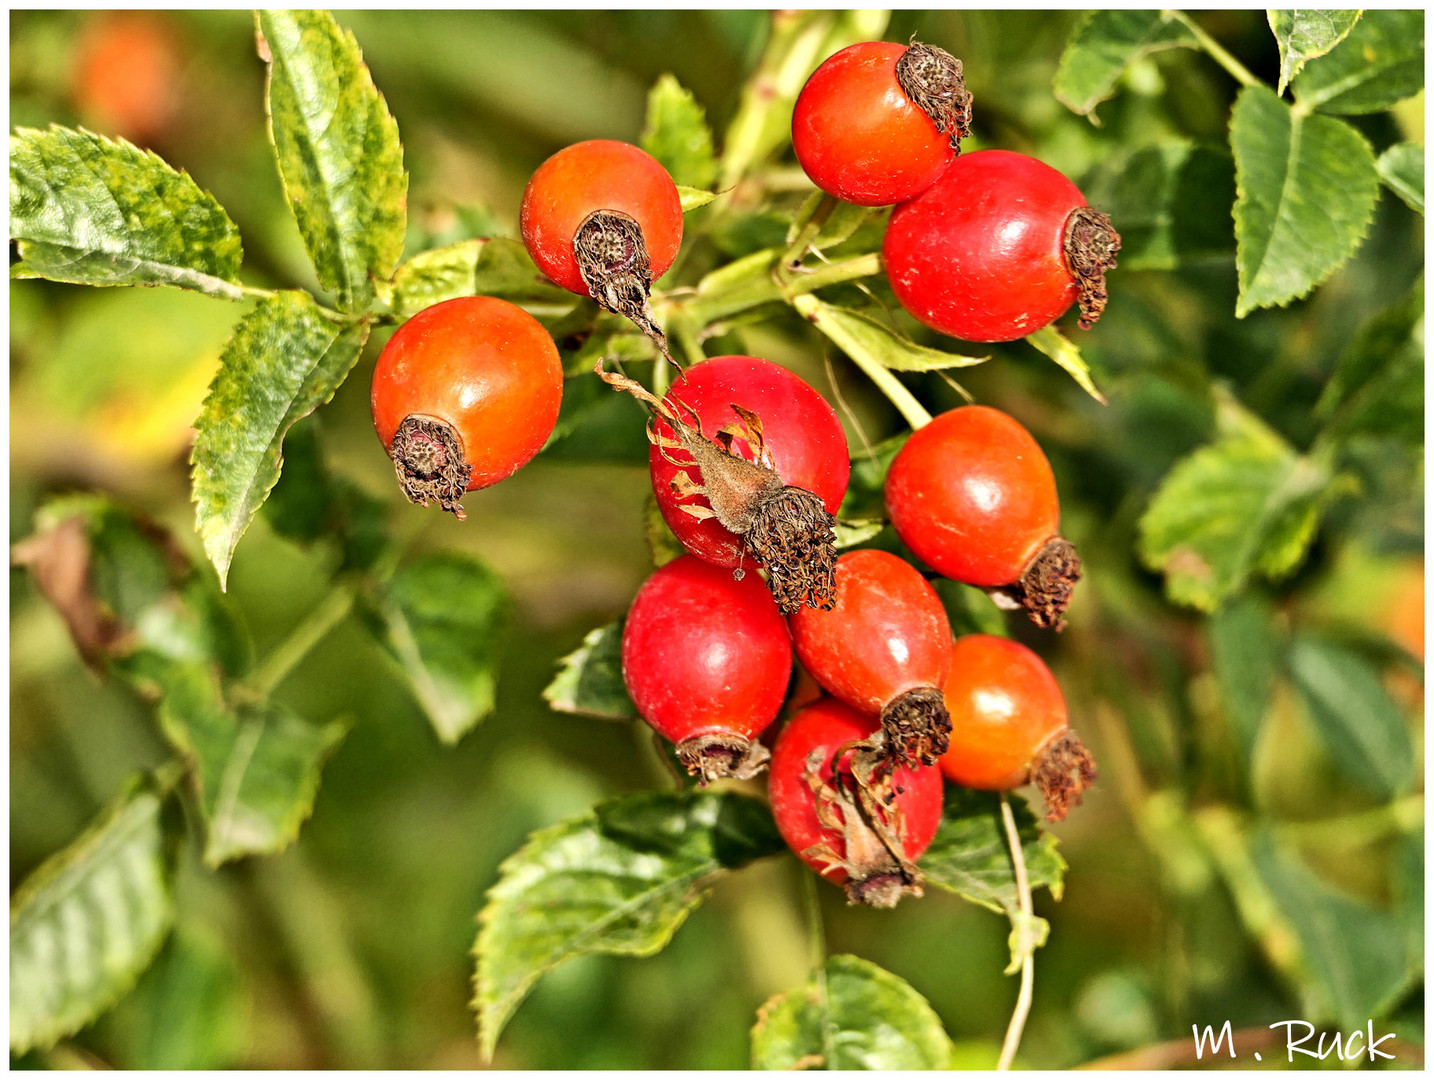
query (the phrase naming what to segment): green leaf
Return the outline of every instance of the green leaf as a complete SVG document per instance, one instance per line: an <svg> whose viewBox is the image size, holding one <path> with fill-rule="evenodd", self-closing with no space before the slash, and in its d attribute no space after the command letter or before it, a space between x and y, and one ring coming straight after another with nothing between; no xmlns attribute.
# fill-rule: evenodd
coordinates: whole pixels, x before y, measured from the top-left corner
<svg viewBox="0 0 1434 1080"><path fill-rule="evenodd" d="M1234 599L1210 618L1207 627L1214 673L1221 703L1232 735L1246 767L1251 763L1280 668L1281 644L1270 605L1262 599L1248 595Z"/></svg>
<svg viewBox="0 0 1434 1080"><path fill-rule="evenodd" d="M872 218L877 208L860 206L839 200L820 191L810 194L795 214L786 235L785 242L791 246L820 210L826 213L815 235L809 240L809 247L818 251L824 251L838 246L853 236L862 225Z"/></svg>
<svg viewBox="0 0 1434 1080"><path fill-rule="evenodd" d="M558 673L543 692L544 699L556 711L619 721L637 719L639 715L627 692L621 668L622 622L615 622L589 631L580 647L560 660Z"/></svg>
<svg viewBox="0 0 1434 1080"><path fill-rule="evenodd" d="M1296 100L1304 107L1335 114L1364 114L1382 111L1419 92L1424 86L1424 11L1418 8L1403 10L1369 9L1335 49L1307 66L1293 84Z"/></svg>
<svg viewBox="0 0 1434 1080"><path fill-rule="evenodd" d="M392 283L390 303L395 315L404 320L433 305L459 297L480 295L498 297L517 303L562 305L570 308L577 298L548 281L537 269L523 244L510 238L469 240L419 254L408 260L395 272Z"/></svg>
<svg viewBox="0 0 1434 1080"><path fill-rule="evenodd" d="M684 214L708 204L717 198L718 193L693 187L678 185L677 189L679 193L681 210Z"/></svg>
<svg viewBox="0 0 1434 1080"><path fill-rule="evenodd" d="M174 669L159 708L159 722L168 740L183 754L194 771L200 791L200 807L207 834L203 860L211 867L248 855L277 853L292 843L313 808L324 763L348 732L348 723L336 721L315 727L273 701L245 702L231 709L211 671L199 665Z"/></svg>
<svg viewBox="0 0 1434 1080"><path fill-rule="evenodd" d="M150 791L133 787L122 794L100 818L66 848L50 857L21 884L12 897L9 950L10 1048L14 1054L49 1046L84 1027L126 993L157 953L173 921L170 874L163 854L159 796Z"/></svg>
<svg viewBox="0 0 1434 1080"><path fill-rule="evenodd" d="M1178 462L1167 475L1140 521L1138 550L1147 567L1166 573L1166 593L1172 601L1212 612L1241 589L1256 570L1276 581L1294 570L1303 559L1327 504L1347 489L1319 461L1298 455L1273 432L1245 431L1207 445Z"/></svg>
<svg viewBox="0 0 1434 1080"><path fill-rule="evenodd" d="M18 242L22 262L12 268L12 275L94 285L166 285L236 300L244 295L235 283L242 260L242 246L237 228L212 196L201 190L188 174L174 169L152 153L86 132L53 126L46 132L20 128L10 138L10 237Z"/></svg>
<svg viewBox="0 0 1434 1080"><path fill-rule="evenodd" d="M1077 346L1062 335L1054 325L1049 325L1027 336L1025 340L1051 359L1071 376L1084 391L1101 404L1107 404L1106 399L1096 388L1088 366L1082 357Z"/></svg>
<svg viewBox="0 0 1434 1080"><path fill-rule="evenodd" d="M369 597L370 621L381 643L401 666L416 697L443 743L454 745L494 708L499 639L506 603L502 582L489 568L472 557L455 551L426 554L408 562Z"/></svg>
<svg viewBox="0 0 1434 1080"><path fill-rule="evenodd" d="M401 256L405 237L408 181L397 126L375 86L352 34L341 29L327 11L265 11L257 13L261 56L268 65L266 96L270 135L284 189L321 284L335 295L342 310L363 310L374 295L371 278L388 279Z"/></svg>
<svg viewBox="0 0 1434 1080"><path fill-rule="evenodd" d="M124 1006L126 1031L132 1033L129 1051L123 1058L126 1068L149 1070L224 1069L243 1059L247 1047L250 1022L240 968L241 961L223 940L197 923L181 921Z"/></svg>
<svg viewBox="0 0 1434 1080"><path fill-rule="evenodd" d="M1001 815L999 793L973 790L947 783L940 827L919 864L928 882L1009 917L1020 912L1014 872ZM1032 891L1046 886L1057 900L1062 894L1066 863L1057 850L1057 838L1042 829L1024 799L1017 795L1008 795L1026 862L1029 883Z"/></svg>
<svg viewBox="0 0 1434 1080"><path fill-rule="evenodd" d="M716 178L717 167L713 146L713 134L706 120L705 111L690 92L671 73L660 76L648 94L645 126L641 138L641 147L661 163L677 185L701 189L708 188Z"/></svg>
<svg viewBox="0 0 1434 1080"><path fill-rule="evenodd" d="M855 547L876 537L886 526L886 520L877 520L836 521L833 525L836 541L835 547L839 550Z"/></svg>
<svg viewBox="0 0 1434 1080"><path fill-rule="evenodd" d="M1410 446L1422 448L1424 435L1424 285L1422 276L1402 300L1378 313L1364 325L1342 355L1315 408L1315 415L1328 423L1322 437L1341 440L1360 433L1400 437Z"/></svg>
<svg viewBox="0 0 1434 1080"><path fill-rule="evenodd" d="M835 344L854 359L859 356L889 370L922 372L972 366L983 362L990 357L972 357L919 346L886 325L861 312L820 301L812 296L799 296L795 305L801 313Z"/></svg>
<svg viewBox="0 0 1434 1080"><path fill-rule="evenodd" d="M236 544L280 476L283 437L294 423L331 398L357 360L370 330L367 321L346 324L328 319L306 293L282 292L259 304L237 327L222 355L221 364L195 425L197 433L191 457L198 530L223 586Z"/></svg>
<svg viewBox="0 0 1434 1080"><path fill-rule="evenodd" d="M61 615L81 656L92 666L117 674L147 698L161 693L171 667L195 663L210 664L234 677L245 673L251 661L251 647L245 627L208 575L199 575L170 534L146 519L100 496L82 495L50 500L35 514L35 534L14 546L12 560L29 569L39 590Z"/></svg>
<svg viewBox="0 0 1434 1080"><path fill-rule="evenodd" d="M1233 159L1226 149L1174 142L1142 149L1132 154L1119 174L1089 193L1092 204L1104 207L1120 225L1121 247L1119 259L1121 270L1166 270L1233 253L1235 245L1230 209L1236 194Z"/></svg>
<svg viewBox="0 0 1434 1080"><path fill-rule="evenodd" d="M1282 95L1292 79L1300 72L1308 61L1324 55L1341 42L1351 31L1360 17L1361 10L1298 9L1294 10L1267 10L1267 19L1278 44L1281 62L1277 93Z"/></svg>
<svg viewBox="0 0 1434 1080"><path fill-rule="evenodd" d="M953 1053L950 1039L931 1005L904 980L870 962L849 954L827 957L822 978L814 978L802 988L775 996L760 1008L752 1032L752 1068L766 1070L818 1069L831 1070L947 1070Z"/></svg>
<svg viewBox="0 0 1434 1080"><path fill-rule="evenodd" d="M1387 799L1408 790L1414 779L1416 760L1413 744L1403 716L1385 689L1377 669L1358 654L1335 643L1311 636L1296 637L1288 652L1289 675L1335 764L1350 780L1376 796Z"/></svg>
<svg viewBox="0 0 1434 1080"><path fill-rule="evenodd" d="M1004 637L1010 636L1005 614L983 589L940 577L932 583L946 610L953 637L959 637L975 633Z"/></svg>
<svg viewBox="0 0 1434 1080"><path fill-rule="evenodd" d="M1154 53L1174 48L1199 48L1199 43L1189 29L1169 12L1154 10L1103 10L1091 12L1077 25L1061 56L1054 80L1054 96L1073 111L1089 117L1093 123L1099 123L1094 113L1095 106L1114 95L1116 83L1132 64Z"/></svg>
<svg viewBox="0 0 1434 1080"><path fill-rule="evenodd" d="M541 974L589 952L648 957L664 947L718 875L785 848L766 805L756 800L731 793L685 791L676 793L642 793L613 799L578 817L532 834L526 844L500 866L500 881L489 891L474 951L477 959L474 1000L483 1052L490 1057L505 1023Z"/></svg>
<svg viewBox="0 0 1434 1080"><path fill-rule="evenodd" d="M1396 916L1333 890L1290 854L1279 848L1270 833L1261 831L1254 838L1250 850L1257 871L1273 897L1284 920L1295 930L1311 989L1317 996L1320 1015L1308 1017L1312 1021L1329 1018L1350 1029L1386 1015L1410 987L1404 929Z"/></svg>
<svg viewBox="0 0 1434 1080"><path fill-rule="evenodd" d="M1380 178L1384 184L1409 206L1420 214L1424 214L1424 165L1425 151L1422 145L1410 142L1402 142L1389 147L1378 159L1376 163Z"/></svg>
<svg viewBox="0 0 1434 1080"><path fill-rule="evenodd" d="M1354 252L1369 228L1378 192L1378 175L1372 150L1363 136L1342 120L1293 110L1264 85L1242 89L1234 108L1231 123L1231 141L1236 167L1237 198L1234 209L1239 295L1236 312L1240 318L1259 308L1282 305L1305 295L1331 275Z"/></svg>

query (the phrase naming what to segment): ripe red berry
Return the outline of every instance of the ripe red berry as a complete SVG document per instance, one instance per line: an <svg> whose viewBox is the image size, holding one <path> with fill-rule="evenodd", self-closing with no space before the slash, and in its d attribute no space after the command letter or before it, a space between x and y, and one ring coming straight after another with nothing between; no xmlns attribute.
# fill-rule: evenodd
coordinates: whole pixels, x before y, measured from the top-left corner
<svg viewBox="0 0 1434 1080"><path fill-rule="evenodd" d="M941 816L943 789L939 769L899 767L877 787L865 787L853 773L854 748L875 735L878 722L826 697L795 714L784 726L773 749L769 781L769 796L777 827L792 850L819 874L837 884L845 884L849 902L890 908L905 894L921 896L921 876L915 864L935 835Z"/></svg>
<svg viewBox="0 0 1434 1080"><path fill-rule="evenodd" d="M613 140L590 140L568 146L545 161L532 176L521 199L520 224L525 246L538 268L558 285L582 296L590 296L605 309L632 319L666 351L665 339L652 320L649 303L650 285L670 267L680 248L683 229L681 201L674 181L658 161L636 146Z"/></svg>
<svg viewBox="0 0 1434 1080"><path fill-rule="evenodd" d="M727 776L747 778L755 774L769 757L766 748L753 741L778 715L793 669L790 634L769 593L755 577L736 582L726 570L685 555L658 569L639 590L625 623L622 646L623 677L638 711L653 728L676 745L678 755L690 773L711 779Z"/></svg>
<svg viewBox="0 0 1434 1080"><path fill-rule="evenodd" d="M971 96L965 89L961 63L942 50L916 42L909 46L885 42L863 42L847 47L824 61L807 81L795 104L792 129L794 151L805 172L820 189L844 201L865 206L891 205L912 198L931 185L959 152L959 139L969 134Z"/></svg>
<svg viewBox="0 0 1434 1080"><path fill-rule="evenodd" d="M1047 804L1047 820L1062 821L1072 806L1080 804L1082 792L1097 779L1095 762L1069 727L1065 702L1054 676L1042 660L1024 645L999 637L978 634L963 637L954 642L951 672L943 688L952 719L951 745L939 763L942 771L957 783L982 790L1008 790L1034 781L1041 789Z"/></svg>
<svg viewBox="0 0 1434 1080"><path fill-rule="evenodd" d="M883 257L888 277L900 303L910 314L933 329L968 341L995 342L1014 340L1048 325L1079 299L1082 329L1094 323L1107 303L1104 272L1114 267L1120 241L1107 216L1088 207L1078 188L1056 170L1029 156L1002 150L984 150L961 156L927 190L894 210L884 238Z"/></svg>
<svg viewBox="0 0 1434 1080"><path fill-rule="evenodd" d="M829 610L802 609L788 618L798 659L825 690L865 714L880 717L882 738L870 748L873 760L909 764L933 764L946 748L950 724L940 691L949 669L951 633L946 611L933 588L913 566L893 554L867 549L842 554L836 565L836 604Z"/></svg>
<svg viewBox="0 0 1434 1080"><path fill-rule="evenodd" d="M833 516L845 494L850 468L847 443L835 411L810 385L780 365L751 356L722 356L694 364L660 402L630 380L604 372L605 379L653 405L650 466L655 496L663 517L687 549L704 560L726 567L766 566L773 594L784 613L808 604L831 604L835 558Z"/></svg>
<svg viewBox="0 0 1434 1080"><path fill-rule="evenodd" d="M382 351L373 372L371 404L376 433L393 460L401 488L410 500L425 506L431 498L463 521L465 514L457 501L465 491L484 488L508 477L538 453L555 426L561 401L563 374L558 351L550 335L534 317L512 303L489 297L459 297L425 309L398 328Z"/></svg>
<svg viewBox="0 0 1434 1080"><path fill-rule="evenodd" d="M1064 612L1081 568L1073 546L1058 534L1059 506L1053 473L1043 452L1027 430L1007 414L985 406L965 406L946 412L914 432L892 462L885 484L886 507L896 533L918 558L948 578L981 587L1006 589L1038 625L1062 629Z"/></svg>

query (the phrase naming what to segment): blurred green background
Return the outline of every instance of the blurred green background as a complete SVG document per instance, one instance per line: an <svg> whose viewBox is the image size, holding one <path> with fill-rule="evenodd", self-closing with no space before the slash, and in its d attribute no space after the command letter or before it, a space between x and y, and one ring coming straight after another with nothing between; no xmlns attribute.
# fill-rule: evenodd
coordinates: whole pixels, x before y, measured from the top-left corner
<svg viewBox="0 0 1434 1080"><path fill-rule="evenodd" d="M1309 413L1340 353L1368 317L1403 294L1423 269L1423 219L1386 193L1360 253L1308 301L1234 320L1234 259L1221 255L1175 270L1115 271L1110 310L1079 342L1111 404L1102 408L1027 345L993 346L993 362L960 375L976 400L1009 410L1031 429L1053 460L1064 520L1088 567L1060 638L1009 627L1051 663L1103 779L1058 831L1070 868L1065 899L1036 898L1051 927L1019 1062L1054 1069L1187 1037L1192 1022L1253 1028L1304 1014L1303 977L1272 960L1271 939L1243 918L1210 837L1222 814L1259 815L1316 876L1372 911L1392 908L1399 853L1422 841L1422 793L1387 812L1342 782L1292 693L1276 694L1250 776L1239 775L1212 675L1203 617L1169 606L1132 551L1136 521L1171 464L1211 437L1216 381L1299 447L1314 433ZM352 716L356 725L326 768L313 816L288 852L207 872L190 853L179 874L179 927L133 993L93 1026L30 1064L162 1067L480 1067L469 998L475 918L498 865L530 833L617 793L671 784L642 729L549 712L539 692L588 629L621 616L650 567L642 526L648 483L639 411L617 403L505 483L465 499L468 523L401 504L368 417L368 376L380 335L318 423L331 466L390 503L410 550L463 549L491 564L512 593L495 713L453 750L442 748L385 655L352 621L331 633L281 687L279 697L307 717ZM639 139L647 88L666 71L695 93L719 138L767 36L767 12L342 12L398 122L411 175L409 252L474 235L516 235L518 198L531 170L565 143L586 138ZM23 280L11 285L11 542L30 534L33 509L53 492L102 489L168 525L201 563L188 494L189 430L238 309L176 290L102 290ZM10 15L12 125L76 124L130 138L192 174L240 225L252 284L318 288L272 167L252 18L246 12L15 12ZM493 1065L508 1068L742 1068L756 1007L806 980L810 956L796 859L765 860L724 882L656 958L578 960L543 978L505 1031ZM1236 85L1202 54L1177 50L1140 63L1094 127L1055 100L1050 81L1076 12L893 12L885 38L921 37L962 57L976 104L976 142L1035 154L1075 178L1094 202L1118 198L1120 169L1133 151L1174 136L1221 144ZM145 705L84 668L58 618L21 570L11 570L10 886L80 831L126 775L168 757ZM1423 462L1370 439L1361 498L1338 505L1301 574L1272 592L1280 619L1385 641L1423 661ZM929 999L972 1067L993 1065L1017 989L1005 966L1006 922L936 889L890 913L849 909L822 887L827 950L855 953L898 973ZM324 559L277 538L260 515L236 552L228 591L250 622L260 656L323 597ZM708 350L767 354L829 390L824 351L798 327L765 323ZM1204 13L1201 23L1258 76L1273 82L1278 58L1262 12ZM844 403L871 442L902 429L900 418L840 356L829 356ZM1423 134L1423 95L1392 113L1353 118L1377 148ZM1422 977L1387 1017L1406 1065L1423 1059ZM1408 713L1422 762L1422 680L1392 663L1388 687ZM912 384L932 411L960 401L940 376Z"/></svg>

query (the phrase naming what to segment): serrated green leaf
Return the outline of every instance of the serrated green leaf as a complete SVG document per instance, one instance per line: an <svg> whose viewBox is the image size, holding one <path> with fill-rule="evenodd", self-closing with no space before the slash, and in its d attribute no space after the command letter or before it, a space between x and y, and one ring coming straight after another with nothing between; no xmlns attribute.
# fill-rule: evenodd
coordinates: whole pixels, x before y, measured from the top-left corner
<svg viewBox="0 0 1434 1080"><path fill-rule="evenodd" d="M1234 212L1239 290L1236 313L1240 318L1261 307L1279 306L1306 295L1343 264L1363 240L1371 222L1378 191L1378 176L1371 147L1362 135L1342 120L1295 111L1265 86L1253 86L1240 91L1231 119L1231 143L1235 160L1237 193Z"/></svg>
<svg viewBox="0 0 1434 1080"><path fill-rule="evenodd" d="M1089 13L1075 28L1061 56L1054 80L1054 95L1074 112L1087 116L1098 125L1094 107L1114 94L1116 83L1132 64L1156 52L1174 48L1199 48L1198 41L1188 28L1168 11L1150 10L1102 10Z"/></svg>
<svg viewBox="0 0 1434 1080"><path fill-rule="evenodd" d="M717 193L708 190L678 185L677 189L679 194L681 210L683 214L706 205L717 198Z"/></svg>
<svg viewBox="0 0 1434 1080"><path fill-rule="evenodd" d="M1070 375L1083 390L1103 406L1107 401L1094 384L1089 367L1081 355L1079 348L1051 324L1028 335L1025 340L1047 356Z"/></svg>
<svg viewBox="0 0 1434 1080"><path fill-rule="evenodd" d="M1320 1015L1308 1017L1311 1021L1329 1019L1347 1028L1359 1028L1372 1018L1384 1017L1408 989L1410 965L1402 926L1396 916L1336 891L1305 868L1294 856L1279 848L1267 830L1255 835L1250 852L1257 872L1271 894L1284 921L1293 928L1298 939L1305 973L1316 996Z"/></svg>
<svg viewBox="0 0 1434 1080"><path fill-rule="evenodd" d="M499 297L516 303L547 304L571 307L575 299L572 294L550 283L537 269L522 243L506 238L469 240L419 254L403 263L393 275L390 305L400 319L407 319L430 306L459 297L480 295Z"/></svg>
<svg viewBox="0 0 1434 1080"><path fill-rule="evenodd" d="M163 856L159 797L147 790L130 788L77 839L45 861L20 886L12 897L9 940L10 1048L13 1054L51 1046L59 1039L83 1028L127 992L157 953L173 921L170 873Z"/></svg>
<svg viewBox="0 0 1434 1080"><path fill-rule="evenodd" d="M729 793L687 791L675 793L642 793L613 799L576 818L532 834L525 846L502 863L499 881L489 891L474 951L477 959L474 1001L484 1055L490 1057L505 1024L538 977L568 960L591 952L648 957L665 946L690 912L705 898L706 888L717 875L785 848L766 805L754 799Z"/></svg>
<svg viewBox="0 0 1434 1080"><path fill-rule="evenodd" d="M357 360L368 335L369 322L341 323L327 319L307 293L284 292L262 302L237 326L221 357L221 364L195 425L197 432L191 458L197 528L223 587L235 546L280 476L283 437L296 421L331 399Z"/></svg>
<svg viewBox="0 0 1434 1080"><path fill-rule="evenodd" d="M556 711L619 721L637 719L639 715L627 692L621 669L622 622L618 621L592 630L585 637L580 647L560 660L558 672L543 692L544 699Z"/></svg>
<svg viewBox="0 0 1434 1080"><path fill-rule="evenodd" d="M1020 910L1014 872L1001 814L999 793L973 790L947 783L940 827L919 864L928 882L1009 917ZM1066 863L1057 850L1057 838L1041 828L1025 800L1017 795L1008 795L1022 845L1031 891L1046 886L1057 900L1062 894Z"/></svg>
<svg viewBox="0 0 1434 1080"><path fill-rule="evenodd" d="M1325 56L1309 63L1293 84L1295 98L1303 107L1336 114L1363 114L1382 111L1419 92L1424 86L1424 11L1416 8L1404 10L1368 9L1342 42Z"/></svg>
<svg viewBox="0 0 1434 1080"><path fill-rule="evenodd" d="M320 282L346 311L363 310L374 295L371 278L388 279L401 256L405 237L408 181L397 126L371 76L352 34L341 29L327 11L265 11L257 13L261 54L268 65L266 96L270 136L285 192Z"/></svg>
<svg viewBox="0 0 1434 1080"><path fill-rule="evenodd" d="M1325 55L1348 35L1360 18L1361 10L1298 9L1294 10L1267 10L1267 18L1278 45L1281 63L1277 93L1282 95L1292 79L1300 72L1308 61Z"/></svg>
<svg viewBox="0 0 1434 1080"><path fill-rule="evenodd" d="M1207 625L1213 669L1221 703L1231 733L1246 766L1253 762L1255 750L1280 668L1281 644L1269 604L1262 599L1247 595L1235 599L1212 616Z"/></svg>
<svg viewBox="0 0 1434 1080"><path fill-rule="evenodd" d="M1288 650L1289 674L1336 766L1354 783L1385 800L1410 789L1417 759L1405 720L1383 686L1379 672L1361 656L1335 643L1310 636L1297 637Z"/></svg>
<svg viewBox="0 0 1434 1080"><path fill-rule="evenodd" d="M1424 435L1424 290L1422 276L1401 301L1383 310L1366 323L1342 355L1315 408L1315 415L1328 423L1322 437L1339 441L1360 433L1401 437L1412 447L1422 447Z"/></svg>
<svg viewBox="0 0 1434 1080"><path fill-rule="evenodd" d="M797 297L794 306L830 340L855 360L859 356L888 370L901 371L930 371L972 366L986 361L990 357L971 357L917 345L879 321L861 312L820 301L809 295Z"/></svg>
<svg viewBox="0 0 1434 1080"><path fill-rule="evenodd" d="M453 746L493 709L496 691L498 643L507 601L502 582L486 565L458 551L423 555L402 565L391 578L368 597L369 621L383 646L401 666L413 692L442 742Z"/></svg>
<svg viewBox="0 0 1434 1080"><path fill-rule="evenodd" d="M151 699L161 693L171 666L197 663L211 664L232 677L245 673L251 661L251 645L242 620L219 593L211 577L197 573L171 535L148 520L100 496L82 495L50 500L35 515L35 534L14 546L12 561L28 568L41 592L61 615L80 654L92 667L108 669Z"/></svg>
<svg viewBox="0 0 1434 1080"><path fill-rule="evenodd" d="M752 1068L764 1070L818 1069L831 1070L924 1070L949 1068L952 1044L932 1006L904 980L870 962L851 955L838 954L825 959L823 980L813 979L802 988L775 996L760 1007L752 1033Z"/></svg>
<svg viewBox="0 0 1434 1080"><path fill-rule="evenodd" d="M173 668L158 712L162 732L191 765L200 788L200 809L206 828L204 860L211 868L247 855L278 853L292 843L313 808L324 763L349 731L347 722L333 721L317 727L270 700L230 706L212 672L201 665Z"/></svg>
<svg viewBox="0 0 1434 1080"><path fill-rule="evenodd" d="M1387 187L1409 206L1420 214L1424 214L1424 177L1425 151L1422 145L1409 142L1402 142L1389 147L1378 159L1376 163L1380 178Z"/></svg>
<svg viewBox="0 0 1434 1080"><path fill-rule="evenodd" d="M641 147L661 163L677 185L700 189L708 188L715 179L717 171L712 132L706 120L705 110L671 73L661 75L648 93L645 125L641 138Z"/></svg>
<svg viewBox="0 0 1434 1080"><path fill-rule="evenodd" d="M1301 563L1326 504L1345 490L1319 462L1298 455L1274 435L1244 434L1227 437L1201 448L1180 461L1168 473L1140 521L1138 551L1148 567L1166 573L1166 593L1172 601L1212 612L1241 589L1257 569L1273 579L1284 576Z"/></svg>
<svg viewBox="0 0 1434 1080"><path fill-rule="evenodd" d="M34 277L90 285L167 285L236 300L244 295L235 284L243 255L238 229L211 195L201 190L188 174L174 169L152 153L86 132L53 126L46 132L20 128L10 138L10 237L18 242L22 262L11 269L14 277Z"/></svg>
<svg viewBox="0 0 1434 1080"><path fill-rule="evenodd" d="M1103 207L1120 224L1121 246L1119 259L1122 270L1156 269L1166 270L1233 253L1235 245L1230 209L1235 198L1234 162L1227 149L1176 142L1141 149L1130 157L1119 174L1087 192L1092 204Z"/></svg>

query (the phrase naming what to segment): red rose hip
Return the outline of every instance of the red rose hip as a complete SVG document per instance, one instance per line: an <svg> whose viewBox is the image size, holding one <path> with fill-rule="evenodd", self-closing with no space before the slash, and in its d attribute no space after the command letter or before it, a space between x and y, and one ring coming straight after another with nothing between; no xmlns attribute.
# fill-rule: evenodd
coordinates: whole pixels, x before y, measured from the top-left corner
<svg viewBox="0 0 1434 1080"><path fill-rule="evenodd" d="M372 377L371 404L376 433L393 460L400 486L410 501L426 506L431 498L463 521L465 515L458 501L465 491L483 489L511 475L539 451L557 423L564 377L553 339L535 318L512 303L491 297L461 297L426 308L399 327L381 352Z"/></svg>
<svg viewBox="0 0 1434 1080"><path fill-rule="evenodd" d="M1065 702L1054 676L1042 660L1024 645L1004 638L976 634L957 639L953 646L951 672L943 689L952 720L951 745L938 764L950 779L967 787L986 790L1008 790L1034 781L1046 799L1048 820L1061 821L1097 777L1095 762L1069 727Z"/></svg>
<svg viewBox="0 0 1434 1080"><path fill-rule="evenodd" d="M1081 328L1090 328L1107 304L1104 272L1114 267L1121 240L1106 215L1089 207L1077 187L1056 170L1029 156L1005 150L984 150L961 156L928 189L894 210L883 241L883 260L890 283L904 309L930 328L967 341L1007 342L1042 329L1079 300Z"/></svg>
<svg viewBox="0 0 1434 1080"><path fill-rule="evenodd" d="M844 49L825 60L809 78L795 103L792 126L793 148L804 170L818 188L844 201L865 206L886 206L910 199L931 185L959 152L959 140L969 134L971 96L965 89L961 62L938 48L918 43L861 42Z"/></svg>
<svg viewBox="0 0 1434 1080"><path fill-rule="evenodd" d="M933 764L946 749L950 723L940 689L950 669L951 633L945 609L933 588L913 566L896 556L876 549L843 553L836 566L836 602L830 610L802 609L789 617L796 654L813 678L828 692L864 714L881 717L880 737L870 748L872 759L890 764Z"/></svg>
<svg viewBox="0 0 1434 1080"><path fill-rule="evenodd" d="M658 161L636 146L613 140L591 140L567 146L546 160L533 174L523 194L519 222L526 248L540 270L561 287L594 300L605 309L633 320L667 354L665 337L653 321L649 301L651 283L669 269L680 248L683 229L681 200L674 181Z"/></svg>
<svg viewBox="0 0 1434 1080"><path fill-rule="evenodd" d="M893 907L903 895L921 896L921 875L914 863L929 845L940 823L943 792L939 769L898 767L877 787L868 787L853 774L854 749L877 733L877 721L833 699L823 698L796 713L784 726L773 749L768 794L778 829L793 851L823 877L845 887L850 902L882 907Z"/></svg>
<svg viewBox="0 0 1434 1080"><path fill-rule="evenodd" d="M754 740L778 715L790 679L792 654L789 632L769 593L755 577L736 582L729 572L688 555L680 557L657 570L640 589L625 622L622 645L622 675L639 713L656 731L676 744L677 754L689 772L706 780L727 776L749 778L767 761L768 751Z"/></svg>
<svg viewBox="0 0 1434 1080"><path fill-rule="evenodd" d="M850 468L846 439L834 410L810 385L780 365L750 355L708 358L692 366L660 402L634 381L602 371L608 382L640 398L652 408L650 466L655 497L665 520L689 552L725 568L765 567L773 595L784 612L832 603L835 556L834 514L845 494Z"/></svg>
<svg viewBox="0 0 1434 1080"><path fill-rule="evenodd" d="M941 414L913 433L891 464L885 484L886 507L896 533L918 558L946 577L983 588L999 588L1023 605L1036 625L1062 629L1064 613L1081 569L1073 544L1058 535L1059 506L1053 473L1043 452L1026 429L1007 414L986 406L964 406Z"/></svg>

